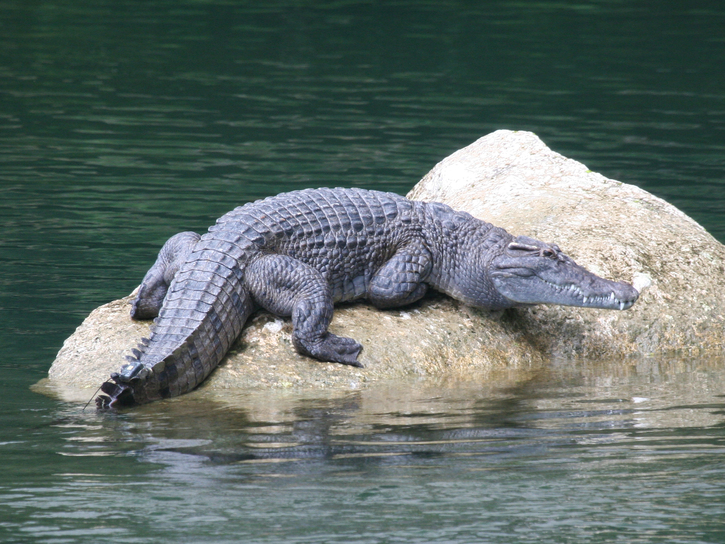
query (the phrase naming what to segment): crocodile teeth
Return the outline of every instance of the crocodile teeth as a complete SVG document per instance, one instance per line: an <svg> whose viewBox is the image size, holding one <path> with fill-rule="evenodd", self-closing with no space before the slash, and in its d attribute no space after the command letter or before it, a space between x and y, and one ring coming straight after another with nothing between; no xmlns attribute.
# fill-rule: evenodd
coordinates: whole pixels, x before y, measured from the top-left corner
<svg viewBox="0 0 725 544"><path fill-rule="evenodd" d="M627 302L619 300L613 292L611 292L607 295L593 295L585 296L581 289L577 286L573 284L565 285L560 285L550 282L545 282L552 288L559 292L566 292L571 296L578 298L581 302L582 305L591 304L589 305L601 304L606 302L618 306L620 310L624 310L627 306Z"/></svg>

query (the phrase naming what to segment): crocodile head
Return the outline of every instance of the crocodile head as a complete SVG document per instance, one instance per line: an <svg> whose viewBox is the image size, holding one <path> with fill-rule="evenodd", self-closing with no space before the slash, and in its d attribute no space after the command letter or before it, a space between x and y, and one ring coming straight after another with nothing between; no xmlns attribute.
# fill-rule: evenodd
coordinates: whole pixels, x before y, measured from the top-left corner
<svg viewBox="0 0 725 544"><path fill-rule="evenodd" d="M516 305L551 304L607 309L625 310L631 307L637 300L639 293L633 286L627 283L610 281L595 275L576 263L556 246L523 236L519 236L507 244L503 251L492 260L489 271L491 281L499 294Z"/></svg>

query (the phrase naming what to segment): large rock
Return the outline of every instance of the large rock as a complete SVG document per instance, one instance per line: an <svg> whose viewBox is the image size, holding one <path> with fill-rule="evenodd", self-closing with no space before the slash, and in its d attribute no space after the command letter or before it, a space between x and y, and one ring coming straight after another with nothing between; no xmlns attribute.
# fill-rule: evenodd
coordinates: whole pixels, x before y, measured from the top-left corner
<svg viewBox="0 0 725 544"><path fill-rule="evenodd" d="M201 389L208 395L234 395L248 388L358 388L376 381L413 376L461 380L491 379L497 374L535 370L554 357L606 359L722 349L725 321L725 248L695 222L669 204L636 187L608 179L548 149L533 133L497 131L444 159L409 193L409 198L443 202L519 234L554 242L586 268L610 279L632 281L643 292L635 307L625 312L559 307L539 307L492 313L472 309L439 294L408 308L383 312L361 303L338 307L330 331L357 339L365 345L361 357L365 369L320 363L298 355L291 346L291 323L262 312L250 320L237 344ZM123 358L148 331L149 324L130 321L128 297L96 309L63 345L49 372L48 384L68 397L82 388L96 387L123 363ZM77 398L89 396L86 389Z"/></svg>
<svg viewBox="0 0 725 544"><path fill-rule="evenodd" d="M577 162L552 151L534 134L526 132L497 131L456 152L434 167L408 195L412 199L444 202L504 228L513 234L523 234L557 244L580 264L603 277L633 282L643 293L631 311L619 312L542 306L518 311L521 325L543 353L592 357L714 351L721 353L725 334L725 248L702 227L675 207L637 187L608 179Z"/></svg>

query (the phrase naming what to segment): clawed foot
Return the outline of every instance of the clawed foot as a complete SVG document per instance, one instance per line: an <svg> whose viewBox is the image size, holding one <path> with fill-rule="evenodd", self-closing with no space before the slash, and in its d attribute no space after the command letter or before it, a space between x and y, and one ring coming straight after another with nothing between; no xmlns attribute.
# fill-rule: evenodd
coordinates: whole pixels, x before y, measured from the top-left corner
<svg viewBox="0 0 725 544"><path fill-rule="evenodd" d="M314 342L309 342L295 338L295 345L300 352L304 354L322 361L334 362L361 368L364 366L356 360L363 346L351 338L341 337L327 332L323 338Z"/></svg>

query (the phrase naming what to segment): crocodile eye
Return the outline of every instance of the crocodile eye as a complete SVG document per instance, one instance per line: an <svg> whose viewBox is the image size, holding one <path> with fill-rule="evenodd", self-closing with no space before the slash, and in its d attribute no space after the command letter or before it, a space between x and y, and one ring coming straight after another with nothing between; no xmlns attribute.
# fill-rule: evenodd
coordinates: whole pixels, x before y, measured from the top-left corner
<svg viewBox="0 0 725 544"><path fill-rule="evenodd" d="M535 252L539 249L535 246L515 242L511 242L508 246L508 250L520 251L531 252Z"/></svg>
<svg viewBox="0 0 725 544"><path fill-rule="evenodd" d="M552 249L547 248L542 250L541 254L543 257L552 258L556 258L556 251Z"/></svg>

